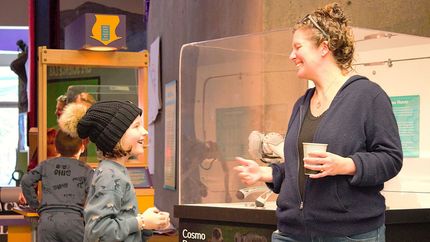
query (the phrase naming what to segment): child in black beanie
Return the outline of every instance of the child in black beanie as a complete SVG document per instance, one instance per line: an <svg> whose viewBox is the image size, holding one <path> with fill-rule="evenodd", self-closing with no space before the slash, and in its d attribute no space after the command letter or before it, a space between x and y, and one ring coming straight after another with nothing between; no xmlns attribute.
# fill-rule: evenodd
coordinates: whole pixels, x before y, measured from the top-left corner
<svg viewBox="0 0 430 242"><path fill-rule="evenodd" d="M83 117L76 117L69 122L70 126L75 127L80 138L89 138L97 147L98 156L101 160L94 174L84 211L85 227L84 241L145 241L152 234L151 230L167 228L170 224L169 213L161 212L156 208L149 208L142 214L138 214L137 202L134 188L124 164L130 156L143 153L143 141L148 132L143 128L142 110L130 102L122 101L100 101L90 107Z"/></svg>

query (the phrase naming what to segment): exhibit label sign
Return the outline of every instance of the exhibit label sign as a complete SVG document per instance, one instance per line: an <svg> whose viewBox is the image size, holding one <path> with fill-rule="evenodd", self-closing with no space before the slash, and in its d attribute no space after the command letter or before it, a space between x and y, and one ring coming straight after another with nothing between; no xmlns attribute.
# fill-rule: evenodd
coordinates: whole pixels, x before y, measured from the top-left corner
<svg viewBox="0 0 430 242"><path fill-rule="evenodd" d="M420 95L411 95L409 96L396 96L390 97L392 103L394 114L396 118L398 124L401 141L404 155L404 157L419 157L420 134L419 130L420 110Z"/></svg>

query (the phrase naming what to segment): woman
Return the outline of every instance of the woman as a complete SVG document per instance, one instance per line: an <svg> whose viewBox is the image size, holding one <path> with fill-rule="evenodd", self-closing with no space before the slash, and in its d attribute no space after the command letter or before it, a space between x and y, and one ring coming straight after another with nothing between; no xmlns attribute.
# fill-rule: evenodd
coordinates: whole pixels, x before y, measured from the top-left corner
<svg viewBox="0 0 430 242"><path fill-rule="evenodd" d="M136 156L144 152L143 141L148 132L143 128L142 110L130 102L122 101L101 101L92 105L84 115L70 119L70 125L75 127L80 138L88 138L97 145L98 155L101 160L97 169L95 170L84 211L85 226L84 241L121 241L132 242L145 241L152 234L151 230L155 229L160 230L170 226L169 214L160 211L156 208L149 208L142 214L137 214L138 210L135 191L125 165L130 156Z"/></svg>
<svg viewBox="0 0 430 242"><path fill-rule="evenodd" d="M351 74L351 65L354 53L353 36L347 20L338 4L334 3L305 16L296 26L295 24L290 58L297 66L297 75L300 79L313 81L315 87L308 90L296 103L293 109L284 143L285 164L274 164L269 167L260 167L255 161L238 158L240 165L235 168L244 184L250 185L263 180L275 193L279 193L277 205L278 230L273 233L271 241L351 241L385 241L385 198L380 194L385 182L397 175L402 166L402 152L398 129L389 98L382 88L365 77ZM327 151L310 153L309 159L303 156L303 142L323 143L328 144ZM305 177L303 168L319 172Z"/></svg>

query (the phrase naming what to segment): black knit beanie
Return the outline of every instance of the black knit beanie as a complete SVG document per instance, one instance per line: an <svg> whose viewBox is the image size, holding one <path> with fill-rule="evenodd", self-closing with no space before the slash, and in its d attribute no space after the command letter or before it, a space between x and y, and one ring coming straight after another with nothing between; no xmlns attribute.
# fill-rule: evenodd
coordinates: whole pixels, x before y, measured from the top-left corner
<svg viewBox="0 0 430 242"><path fill-rule="evenodd" d="M80 138L84 139L88 137L102 152L112 152L114 148L126 131L138 116L142 114L142 110L130 102L124 101L100 101L91 106L79 122L77 126L77 132Z"/></svg>

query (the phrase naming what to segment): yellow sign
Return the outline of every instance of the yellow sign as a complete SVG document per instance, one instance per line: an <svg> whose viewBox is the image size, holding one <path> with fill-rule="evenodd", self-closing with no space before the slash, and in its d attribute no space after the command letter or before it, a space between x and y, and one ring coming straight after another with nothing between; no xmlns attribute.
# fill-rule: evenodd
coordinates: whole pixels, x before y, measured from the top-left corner
<svg viewBox="0 0 430 242"><path fill-rule="evenodd" d="M95 14L96 20L92 28L92 36L89 36L92 38L99 41L105 45L108 45L114 41L123 38L116 35L116 29L118 26L120 22L120 20L119 16L111 15L99 15Z"/></svg>

